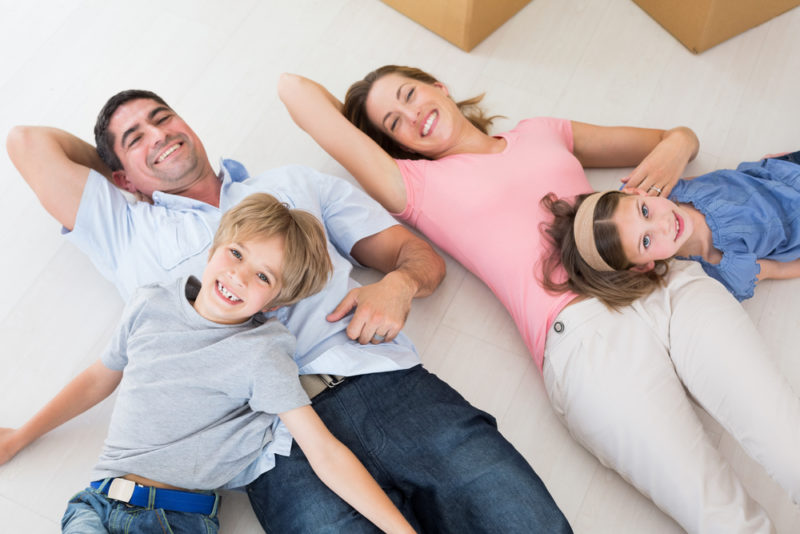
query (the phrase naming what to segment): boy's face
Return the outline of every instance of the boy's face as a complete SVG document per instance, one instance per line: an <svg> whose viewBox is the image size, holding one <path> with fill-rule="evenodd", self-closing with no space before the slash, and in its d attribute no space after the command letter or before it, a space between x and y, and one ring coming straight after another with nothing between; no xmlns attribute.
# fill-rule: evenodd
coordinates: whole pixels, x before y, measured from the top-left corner
<svg viewBox="0 0 800 534"><path fill-rule="evenodd" d="M236 243L221 244L212 254L203 273L201 289L194 305L198 313L206 319L223 324L237 324L245 321L258 312L265 311L278 294L281 288L282 271L284 252L284 236L274 236L266 239L251 239Z"/></svg>
<svg viewBox="0 0 800 534"><path fill-rule="evenodd" d="M666 198L634 194L622 197L612 218L618 229L624 253L630 262L635 264L639 270L649 270L654 267L655 261L674 257L693 233L693 223L687 211Z"/></svg>

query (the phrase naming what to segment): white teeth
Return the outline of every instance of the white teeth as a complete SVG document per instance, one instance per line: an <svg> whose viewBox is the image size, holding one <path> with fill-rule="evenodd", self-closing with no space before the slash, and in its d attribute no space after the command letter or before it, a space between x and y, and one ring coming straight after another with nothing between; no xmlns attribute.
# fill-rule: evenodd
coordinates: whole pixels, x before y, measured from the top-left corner
<svg viewBox="0 0 800 534"><path fill-rule="evenodd" d="M433 124L434 120L438 114L437 112L432 112L434 113L431 113L426 121L422 130L422 135L424 136L428 135L429 132Z"/></svg>
<svg viewBox="0 0 800 534"><path fill-rule="evenodd" d="M159 157L157 161L160 163L161 162L168 156L180 147L179 146L178 144L175 144L166 151L160 156Z"/></svg>
<svg viewBox="0 0 800 534"><path fill-rule="evenodd" d="M241 301L242 300L229 291L219 282L217 282L217 286L220 292L228 299L235 302Z"/></svg>

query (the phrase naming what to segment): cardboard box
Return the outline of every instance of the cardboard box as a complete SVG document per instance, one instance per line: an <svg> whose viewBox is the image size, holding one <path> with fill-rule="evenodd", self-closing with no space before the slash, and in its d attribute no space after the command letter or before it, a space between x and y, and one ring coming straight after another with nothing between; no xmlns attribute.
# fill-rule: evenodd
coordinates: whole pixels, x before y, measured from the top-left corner
<svg viewBox="0 0 800 534"><path fill-rule="evenodd" d="M748 29L756 26L799 5L800 0L632 0L638 5L692 52L696 54L706 50Z"/></svg>
<svg viewBox="0 0 800 534"><path fill-rule="evenodd" d="M383 2L462 49L468 52L531 1L529 0L383 0Z"/></svg>

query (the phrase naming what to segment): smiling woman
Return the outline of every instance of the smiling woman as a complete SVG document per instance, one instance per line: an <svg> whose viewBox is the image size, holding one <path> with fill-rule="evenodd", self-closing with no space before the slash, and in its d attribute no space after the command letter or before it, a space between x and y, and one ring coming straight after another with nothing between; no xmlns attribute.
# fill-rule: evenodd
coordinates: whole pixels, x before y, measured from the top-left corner
<svg viewBox="0 0 800 534"><path fill-rule="evenodd" d="M749 318L725 290L690 262L671 269L663 285L654 283L647 296L611 314L600 300L573 293L562 258L536 229L550 221L548 211L537 204L551 192L566 198L591 191L582 166L637 167L627 178L627 186L668 192L697 152L699 144L691 129L680 127L669 130L601 126L543 117L523 120L511 131L488 135L485 115L474 107L456 104L445 85L423 72L409 67L383 66L351 86L343 105L320 85L302 77L283 74L278 90L293 119L358 180L365 190L399 218L416 228L482 279L509 310L542 374L553 407L579 442L651 498L688 531L753 532L770 530L768 515L750 497L704 431L686 393L691 392L789 492L795 502L800 501L800 469L795 452L800 446L800 402L773 364ZM541 265L560 285L556 292L542 282ZM714 310L701 326L693 317L699 309ZM752 399L769 400L754 413ZM485 118L482 128L474 118Z"/></svg>

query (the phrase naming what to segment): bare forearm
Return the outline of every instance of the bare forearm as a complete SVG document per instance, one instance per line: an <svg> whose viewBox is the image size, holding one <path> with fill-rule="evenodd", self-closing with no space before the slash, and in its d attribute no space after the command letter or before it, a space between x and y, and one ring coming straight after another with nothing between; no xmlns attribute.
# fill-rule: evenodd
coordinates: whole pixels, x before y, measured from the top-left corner
<svg viewBox="0 0 800 534"><path fill-rule="evenodd" d="M757 261L761 268L758 277L758 281L769 279L788 279L800 277L800 259L786 262L762 259Z"/></svg>
<svg viewBox="0 0 800 534"><path fill-rule="evenodd" d="M342 103L325 88L317 82L296 74L284 73L279 77L278 90L279 96L292 117L298 125L306 129L310 120L320 121L317 115L320 111L325 113L334 112L341 114Z"/></svg>
<svg viewBox="0 0 800 534"><path fill-rule="evenodd" d="M385 493L350 450L333 437L330 444L325 446L325 454L308 459L319 478L338 495L383 531L391 533L407 533L415 532Z"/></svg>
<svg viewBox="0 0 800 534"><path fill-rule="evenodd" d="M443 259L433 249L428 243L420 240L408 242L401 248L395 269L386 275L400 276L404 277L413 297L422 297L430 295L442 281L446 273L446 267Z"/></svg>

